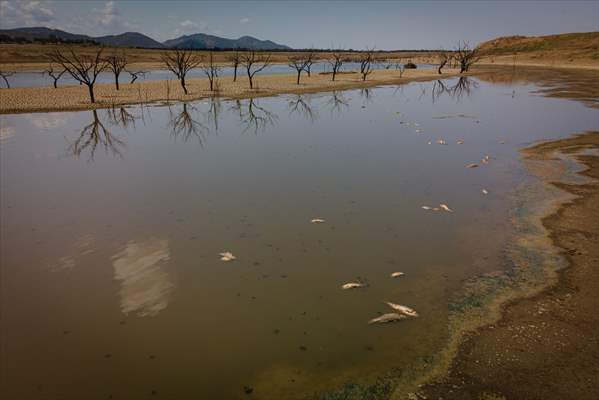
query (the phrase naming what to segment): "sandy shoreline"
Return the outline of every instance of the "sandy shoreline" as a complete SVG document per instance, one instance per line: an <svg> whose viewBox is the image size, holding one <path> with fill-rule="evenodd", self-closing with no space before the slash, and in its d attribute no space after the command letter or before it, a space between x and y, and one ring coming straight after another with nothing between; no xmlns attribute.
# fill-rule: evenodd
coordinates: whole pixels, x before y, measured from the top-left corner
<svg viewBox="0 0 599 400"><path fill-rule="evenodd" d="M599 385L596 381L599 371L599 275L598 265L599 253L595 245L599 239L599 155L599 131L536 145L523 150L524 158L537 163L534 173L546 183L574 197L557 208L554 212L542 219L542 224L549 233L549 238L567 260L567 267L559 272L557 282L535 296L513 300L504 306L501 319L468 335L463 342L447 376L427 386L422 392L428 398L476 400L483 399L594 399L599 397ZM562 182L560 179L570 159L586 168L576 173L591 179L583 183ZM565 160L555 158L560 154L567 155ZM594 148L595 154L587 153Z"/></svg>
<svg viewBox="0 0 599 400"><path fill-rule="evenodd" d="M233 82L233 78L229 76L219 78L219 90L210 92L208 79L191 79L186 83L189 94L185 95L178 81L173 80L163 81L149 81L131 84L121 84L120 90L116 91L113 84L97 84L95 88L96 103L90 103L87 86L45 87L0 89L0 114L82 110L101 108L110 108L117 105L179 101L188 101L215 96L230 98L246 98L270 96L289 93L306 93L341 90L391 84L400 84L415 81L442 79L458 75L459 71L455 69L444 69L441 76L432 68L407 70L400 75L400 70L376 70L371 73L366 81L362 81L359 73L345 73L337 76L333 83L329 74L313 73L311 77L303 74L299 85L296 84L296 75L255 75L254 80L254 89L250 89L247 77L243 75L238 76L237 82Z"/></svg>

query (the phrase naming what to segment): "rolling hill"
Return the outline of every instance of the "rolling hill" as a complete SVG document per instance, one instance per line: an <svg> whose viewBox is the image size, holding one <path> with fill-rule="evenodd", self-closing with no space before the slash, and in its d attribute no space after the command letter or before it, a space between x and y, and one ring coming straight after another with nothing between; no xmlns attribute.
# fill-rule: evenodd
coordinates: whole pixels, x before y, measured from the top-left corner
<svg viewBox="0 0 599 400"><path fill-rule="evenodd" d="M543 36L513 36L501 37L482 43L478 47L483 55L490 55L524 54L531 53L553 53L570 54L580 56L587 56L591 58L599 59L599 32L589 32L585 33L571 33Z"/></svg>
<svg viewBox="0 0 599 400"><path fill-rule="evenodd" d="M128 32L117 35L111 35L96 37L87 35L75 34L60 30L43 27L32 27L30 28L0 29L0 36L8 37L13 40L24 39L28 41L43 40L74 42L94 42L108 46L148 48L180 48L203 49L231 49L235 48L261 50L290 50L288 46L278 44L269 40L260 40L250 36L244 36L237 39L231 39L200 33L178 37L161 43L147 36L137 32Z"/></svg>
<svg viewBox="0 0 599 400"><path fill-rule="evenodd" d="M190 35L185 35L175 39L165 41L163 44L167 47L174 48L211 49L213 48L228 49L238 48L260 50L290 50L288 46L281 45L268 40L260 40L250 36L244 36L237 39L229 39L201 33Z"/></svg>

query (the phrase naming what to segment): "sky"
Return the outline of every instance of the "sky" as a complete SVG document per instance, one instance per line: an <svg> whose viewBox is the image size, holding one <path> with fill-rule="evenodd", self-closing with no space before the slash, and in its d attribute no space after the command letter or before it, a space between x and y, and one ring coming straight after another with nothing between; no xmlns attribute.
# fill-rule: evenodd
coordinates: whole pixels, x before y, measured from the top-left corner
<svg viewBox="0 0 599 400"><path fill-rule="evenodd" d="M270 40L296 48L374 48L383 50L402 49L451 49L460 41L465 40L474 44L500 36L513 35L541 35L571 32L599 31L599 0L575 1L391 1L189 1L145 1L125 0L121 1L25 0L0 0L0 28L43 26L94 36L136 31L143 33L159 41L199 32L230 38L247 35Z"/></svg>

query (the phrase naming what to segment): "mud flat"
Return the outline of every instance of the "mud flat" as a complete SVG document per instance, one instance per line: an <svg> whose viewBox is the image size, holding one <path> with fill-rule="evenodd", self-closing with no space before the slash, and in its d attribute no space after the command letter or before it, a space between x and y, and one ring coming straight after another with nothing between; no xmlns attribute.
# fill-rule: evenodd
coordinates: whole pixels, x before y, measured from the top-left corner
<svg viewBox="0 0 599 400"><path fill-rule="evenodd" d="M208 79L191 79L186 83L189 94L185 95L178 81L172 80L146 82L120 85L120 90L116 91L113 84L97 84L95 89L96 103L90 103L87 86L73 86L54 88L48 87L0 89L0 114L12 113L64 111L107 108L117 105L159 102L187 101L216 96L228 98L248 98L269 96L286 93L307 93L367 87L389 84L399 84L413 81L439 79L457 75L459 71L447 69L441 76L432 67L427 69L407 70L402 73L395 70L374 70L364 82L358 72L339 74L334 82L329 74L319 74L313 73L311 77L303 76L299 85L296 84L296 75L273 75L265 76L255 75L254 80L254 89L250 89L247 78L241 72L236 82L230 77L223 77L218 80L218 90L210 91Z"/></svg>
<svg viewBox="0 0 599 400"><path fill-rule="evenodd" d="M506 292L496 297L508 300L504 307L493 307L502 317L497 321L465 336L446 377L425 387L421 392L426 398L461 399L591 399L599 397L599 385L596 380L599 369L599 251L596 245L599 237L599 132L589 132L569 138L538 144L523 150L522 154L531 173L543 182L547 190L558 194L552 201L536 211L545 213L538 228L546 231L546 238L550 243L543 243L543 235L525 222L519 229L519 239L512 251L512 260L518 253L522 256L513 272L503 276L487 277L483 287L473 288L473 295L464 298L474 300L474 293ZM546 279L550 285L539 292L539 283ZM556 256L564 260L564 268L556 270L560 263ZM557 250L559 254L553 254L550 248L542 249L548 244ZM494 287L510 287L514 289L509 296L507 290Z"/></svg>

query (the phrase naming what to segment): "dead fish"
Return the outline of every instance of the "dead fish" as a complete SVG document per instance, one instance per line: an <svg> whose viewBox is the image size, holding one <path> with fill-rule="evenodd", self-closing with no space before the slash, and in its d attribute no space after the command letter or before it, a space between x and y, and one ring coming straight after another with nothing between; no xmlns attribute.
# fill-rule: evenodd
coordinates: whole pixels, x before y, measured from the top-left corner
<svg viewBox="0 0 599 400"><path fill-rule="evenodd" d="M351 282L344 284L340 287L344 290L359 288L366 286L365 284L358 282Z"/></svg>
<svg viewBox="0 0 599 400"><path fill-rule="evenodd" d="M427 145L428 143L429 145L432 144L432 141L428 141Z"/></svg>
<svg viewBox="0 0 599 400"><path fill-rule="evenodd" d="M401 314L393 313L388 313L380 316L376 318L371 319L368 323L370 324L383 323L387 323L399 321L406 318L406 316Z"/></svg>
<svg viewBox="0 0 599 400"><path fill-rule="evenodd" d="M455 143L459 144L463 144L465 142L463 140L459 140Z"/></svg>
<svg viewBox="0 0 599 400"><path fill-rule="evenodd" d="M478 164L474 163L470 163L466 165L466 168L474 168L478 167Z"/></svg>
<svg viewBox="0 0 599 400"><path fill-rule="evenodd" d="M454 211L445 204L440 204L439 207L444 210L448 212L452 212Z"/></svg>
<svg viewBox="0 0 599 400"><path fill-rule="evenodd" d="M311 222L312 223L318 224L326 222L325 221L324 219L317 218L311 219L310 223Z"/></svg>
<svg viewBox="0 0 599 400"><path fill-rule="evenodd" d="M418 317L418 313L416 311L409 307L389 302L385 302L388 306L402 314L412 317Z"/></svg>
<svg viewBox="0 0 599 400"><path fill-rule="evenodd" d="M394 272L389 275L393 278L399 277L405 274L402 272Z"/></svg>
<svg viewBox="0 0 599 400"><path fill-rule="evenodd" d="M235 260L237 258L230 252L222 252L224 253L220 253L221 259L221 260L226 262Z"/></svg>
<svg viewBox="0 0 599 400"><path fill-rule="evenodd" d="M446 145L446 141L442 139L440 139L436 141L437 144Z"/></svg>
<svg viewBox="0 0 599 400"><path fill-rule="evenodd" d="M431 207L427 206L421 206L422 209L427 210L431 210Z"/></svg>
<svg viewBox="0 0 599 400"><path fill-rule="evenodd" d="M485 189L483 187L482 192L483 194L487 195L489 192Z"/></svg>

